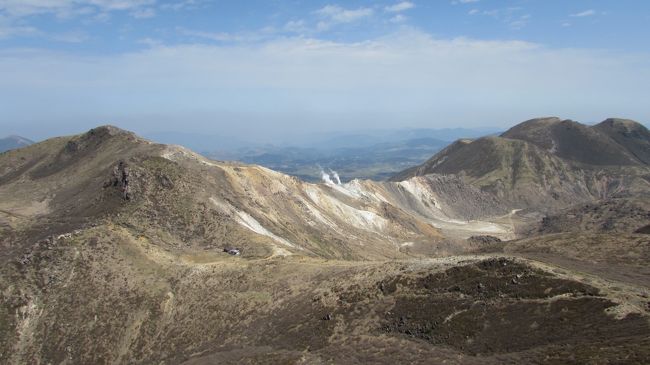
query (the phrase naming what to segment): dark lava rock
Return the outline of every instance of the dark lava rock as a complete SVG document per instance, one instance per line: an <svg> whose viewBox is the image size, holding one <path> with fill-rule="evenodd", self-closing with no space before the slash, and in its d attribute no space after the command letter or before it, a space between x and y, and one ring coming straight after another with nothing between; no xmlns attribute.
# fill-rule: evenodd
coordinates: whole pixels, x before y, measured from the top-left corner
<svg viewBox="0 0 650 365"><path fill-rule="evenodd" d="M650 234L650 224L636 230L635 233L644 234Z"/></svg>
<svg viewBox="0 0 650 365"><path fill-rule="evenodd" d="M435 345L448 345L470 355L500 354L541 348L550 355L560 351L589 354L595 351L600 351L614 341L625 341L634 336L646 336L650 328L645 319L637 314L630 315L622 319L617 319L607 314L605 310L617 305L598 295L598 289L575 281L561 279L512 260L500 258L452 268L442 272L401 280L403 290L395 294L395 306L385 313L381 330L389 334L420 339ZM648 353L626 345L617 347L623 356L636 355L641 358Z"/></svg>
<svg viewBox="0 0 650 365"><path fill-rule="evenodd" d="M471 236L471 237L467 239L470 243L478 244L482 245L499 243L503 241L497 237L488 235L477 235L475 236Z"/></svg>

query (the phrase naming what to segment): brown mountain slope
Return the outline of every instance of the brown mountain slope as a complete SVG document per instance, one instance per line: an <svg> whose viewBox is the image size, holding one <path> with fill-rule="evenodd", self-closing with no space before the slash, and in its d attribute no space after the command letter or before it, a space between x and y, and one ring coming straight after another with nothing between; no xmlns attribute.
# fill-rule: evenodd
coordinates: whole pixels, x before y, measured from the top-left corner
<svg viewBox="0 0 650 365"><path fill-rule="evenodd" d="M650 274L640 268L647 260L647 248L640 235L596 247L608 256L601 269L614 262L622 282L587 275L569 265L554 266L525 258L546 251L544 246L533 252L502 247L508 253L439 257L466 253L467 247L446 237L451 234L507 233L508 223L495 224L477 218L500 214L502 223L513 220L495 196L467 183L459 176L416 177L398 182L354 181L348 184L310 184L257 166L211 161L182 148L151 143L114 127L100 127L81 135L54 139L0 156L0 363L14 364L396 364L482 364L563 362L570 357L577 363L643 362L649 357L648 288L639 286ZM527 156L528 142L482 142L500 149L520 149L509 156ZM585 249L584 243L550 242L553 248L575 253ZM242 248L242 256L231 256L221 251L226 244ZM518 180L527 175L532 157L522 162ZM595 263L601 256L593 246L587 246ZM633 283L624 281L634 269ZM614 261L613 253L629 260ZM512 164L498 160L495 166ZM540 164L554 164L553 158Z"/></svg>
<svg viewBox="0 0 650 365"><path fill-rule="evenodd" d="M180 147L157 144L142 139L129 132L108 126L97 128L78 136L57 138L0 155L0 228L7 232L5 244L20 251L20 242L35 241L85 228L90 224L118 224L127 227L132 234L155 238L171 249L189 248L217 250L226 246L236 246L244 249L245 255L260 256L295 254L329 258L367 258L404 257L406 252L430 252L438 241L467 237L484 228L506 239L513 231L507 225L478 221L471 224L466 221L501 216L507 212L506 207L477 189L458 180L449 180L449 189L440 188L435 177L397 183L390 183L355 180L347 184L311 184L258 166L212 161ZM128 182L128 191L124 190L124 173ZM481 206L477 201L491 202Z"/></svg>
<svg viewBox="0 0 650 365"><path fill-rule="evenodd" d="M499 137L486 137L471 141L464 140L456 142L434 156L423 164L406 170L390 180L396 181L429 174L452 174L461 176L465 181L495 195L514 208L530 208L535 210L565 207L580 202L610 197L650 192L650 169L614 140L603 133L572 121L562 121L556 117L530 120L514 127ZM591 166L588 162L598 163Z"/></svg>
<svg viewBox="0 0 650 365"><path fill-rule="evenodd" d="M641 162L650 166L650 131L644 126L634 121L623 119L610 118L593 127L595 129L608 136L630 152L629 153Z"/></svg>
<svg viewBox="0 0 650 365"><path fill-rule="evenodd" d="M485 137L469 143L463 142L441 152L417 168L395 177L396 180L429 174L452 174L462 176L465 181L495 195L514 208L526 208L543 209L561 207L573 202L586 201L596 198L601 198L629 191L640 191L650 188L650 183L638 175L644 172L644 168L630 167L618 167L605 170L585 170L577 167L534 145L523 141L496 137Z"/></svg>
<svg viewBox="0 0 650 365"><path fill-rule="evenodd" d="M352 257L360 255L400 255L384 234L399 239L435 238L441 236L434 227L424 222L411 222L406 230L401 221L383 218L378 205L372 207L325 186L313 186L260 167L209 161L182 148L155 144L113 127L101 127L79 136L55 139L6 154L0 160L0 192L2 209L24 219L14 222L24 240L45 238L49 235L70 232L90 224L105 221L127 225L134 235L146 233L150 237L157 237L170 248L185 246L217 249L224 246L242 246L247 254L258 255L299 253L330 257ZM128 191L125 195L121 176L126 168ZM359 244L375 242L371 249L358 250ZM356 237L357 243L342 240L349 235ZM417 220L406 213L399 218ZM323 202L317 207L313 200Z"/></svg>
<svg viewBox="0 0 650 365"><path fill-rule="evenodd" d="M625 143L620 143L610 138L607 134L602 133L599 129L593 128L571 120L561 120L557 118L542 118L531 120L518 124L501 135L501 137L527 141L561 158L591 165L637 165L641 163L625 147Z"/></svg>

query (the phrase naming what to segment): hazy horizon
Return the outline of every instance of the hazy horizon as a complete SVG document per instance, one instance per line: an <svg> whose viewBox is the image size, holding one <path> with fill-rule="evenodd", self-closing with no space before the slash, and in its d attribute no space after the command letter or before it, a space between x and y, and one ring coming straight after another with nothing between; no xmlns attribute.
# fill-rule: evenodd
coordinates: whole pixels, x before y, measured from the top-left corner
<svg viewBox="0 0 650 365"><path fill-rule="evenodd" d="M483 128L504 129L532 117L555 116L593 125L609 117L629 118L646 124L650 117L647 101L650 97L649 28L639 26L650 21L650 2L636 1L615 4L603 1L586 1L571 4L516 0L382 1L280 1L220 2L197 0L162 1L158 0L0 1L0 125L4 135L16 134L36 140L80 132L107 123L145 135L166 132L188 132L269 143L315 133L424 128Z"/></svg>

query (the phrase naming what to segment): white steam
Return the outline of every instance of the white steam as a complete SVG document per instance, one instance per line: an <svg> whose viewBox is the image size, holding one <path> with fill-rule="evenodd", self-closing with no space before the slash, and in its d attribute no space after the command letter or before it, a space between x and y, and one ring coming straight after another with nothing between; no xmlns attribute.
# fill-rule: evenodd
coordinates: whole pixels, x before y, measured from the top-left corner
<svg viewBox="0 0 650 365"><path fill-rule="evenodd" d="M341 185L341 180L337 172L333 170L329 169L330 171L330 173L334 178L337 184L337 185Z"/></svg>
<svg viewBox="0 0 650 365"><path fill-rule="evenodd" d="M329 173L324 170L321 166L318 166L320 170L321 178L321 179L325 184L332 185L341 185L341 181L340 177L337 172L331 169L328 169ZM334 180L331 180L333 176Z"/></svg>

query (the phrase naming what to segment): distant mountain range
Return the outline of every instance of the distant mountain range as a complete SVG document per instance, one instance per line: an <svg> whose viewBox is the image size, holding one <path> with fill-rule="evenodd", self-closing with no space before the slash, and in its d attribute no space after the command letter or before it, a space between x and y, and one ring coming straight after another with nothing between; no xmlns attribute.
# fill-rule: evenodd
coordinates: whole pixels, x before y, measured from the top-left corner
<svg viewBox="0 0 650 365"><path fill-rule="evenodd" d="M355 147L340 147L328 149L320 148L294 147L279 147L271 146L241 149L227 154L211 152L205 153L209 157L220 160L233 160L260 165L295 176L307 181L321 181L322 173L336 172L344 182L357 178L379 180L384 180L404 168L423 162L430 156L445 147L450 142L429 138L420 138L396 142L384 142L369 146Z"/></svg>
<svg viewBox="0 0 650 365"><path fill-rule="evenodd" d="M300 133L275 140L271 143L258 141L240 136L228 136L217 134L173 131L146 133L144 137L164 144L177 144L201 153L209 152L222 153L237 153L241 150L268 148L301 148L321 150L325 151L342 148L357 148L368 147L385 143L396 143L409 140L422 139L432 139L450 142L460 138L475 138L499 132L497 128L404 128L400 129L351 131Z"/></svg>
<svg viewBox="0 0 650 365"><path fill-rule="evenodd" d="M455 128L453 129L410 129L381 131L370 131L363 133L328 133L320 135L310 135L285 144L275 145L250 145L234 149L221 149L203 150L205 155L218 160L233 160L260 165L310 181L321 181L322 172L335 171L344 183L356 178L379 180L384 180L407 167L422 163L433 154L439 151L457 138L473 138L496 132L495 128L471 129ZM186 147L191 148L190 143Z"/></svg>
<svg viewBox="0 0 650 365"><path fill-rule="evenodd" d="M0 139L0 153L9 150L24 147L33 144L34 142L28 139L18 136L10 136L5 138Z"/></svg>

